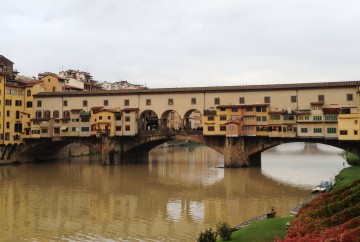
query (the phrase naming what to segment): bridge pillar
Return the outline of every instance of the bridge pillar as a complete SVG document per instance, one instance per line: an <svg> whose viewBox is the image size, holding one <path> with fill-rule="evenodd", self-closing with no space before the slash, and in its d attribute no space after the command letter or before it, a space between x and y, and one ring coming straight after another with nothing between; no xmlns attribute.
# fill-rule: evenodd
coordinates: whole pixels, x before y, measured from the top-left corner
<svg viewBox="0 0 360 242"><path fill-rule="evenodd" d="M107 165L114 164L115 162L115 151L113 145L114 147L114 139L113 141L110 137L104 136L101 137L102 144L101 149L102 159L102 163L103 165Z"/></svg>
<svg viewBox="0 0 360 242"><path fill-rule="evenodd" d="M252 137L226 137L224 151L223 150L224 160L224 167L232 168L239 167L260 166L261 162L261 151L263 147L262 143L255 139L252 139Z"/></svg>

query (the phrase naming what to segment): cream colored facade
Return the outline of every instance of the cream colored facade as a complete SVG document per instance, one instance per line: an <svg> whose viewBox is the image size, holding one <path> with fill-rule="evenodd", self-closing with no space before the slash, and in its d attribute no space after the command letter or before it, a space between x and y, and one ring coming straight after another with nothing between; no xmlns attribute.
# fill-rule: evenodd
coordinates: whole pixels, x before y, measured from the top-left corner
<svg viewBox="0 0 360 242"><path fill-rule="evenodd" d="M97 122L93 118L93 114L98 119L100 114L95 114L91 111L94 106L101 109L105 116L110 116L111 124L109 131L109 136L136 135L141 130L148 128L144 123L147 118L144 114L149 113L158 118L158 129L171 128L178 129L187 128L191 113L200 113L202 117L203 135L215 135L240 136L244 135L255 136L284 137L338 138L345 140L358 140L355 126L348 129L350 116L341 112L352 107L351 119L359 120L358 113L358 86L360 82L339 83L286 85L282 86L274 85L270 87L264 86L257 86L249 90L245 87L236 87L232 89L224 88L215 88L156 89L140 90L64 93L41 93L35 97L36 101L42 103L42 107L34 107L36 113L47 109L52 113L54 109L59 110L61 116L65 111L78 110L91 113L90 127ZM80 126L75 131L69 132L68 136L81 136L94 135L93 131L83 133ZM73 123L76 119L71 118L60 124L62 130L66 126L73 129ZM120 110L122 122L114 123L114 113L108 110ZM232 108L244 106L235 112ZM178 112L178 117L170 117ZM348 131L340 133L346 127ZM60 135L67 135L60 131Z"/></svg>
<svg viewBox="0 0 360 242"><path fill-rule="evenodd" d="M0 116L2 120L0 126L1 142L5 144L12 143L21 143L24 138L54 138L64 136L78 136L107 135L111 136L136 135L140 130L161 129L202 129L204 135L219 135L231 137L242 136L299 137L326 138L344 140L359 140L359 82L314 83L254 86L187 88L148 89L105 91L65 92L65 79L54 74L50 74L42 77L41 82L25 83L20 84L6 80L6 75L0 73L1 91Z"/></svg>

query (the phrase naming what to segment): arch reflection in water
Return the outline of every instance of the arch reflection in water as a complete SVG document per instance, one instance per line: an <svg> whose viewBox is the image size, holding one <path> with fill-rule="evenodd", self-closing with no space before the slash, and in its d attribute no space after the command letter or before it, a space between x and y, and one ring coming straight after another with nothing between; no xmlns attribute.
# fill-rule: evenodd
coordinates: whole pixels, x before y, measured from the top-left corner
<svg viewBox="0 0 360 242"><path fill-rule="evenodd" d="M207 228L216 226L217 221L228 221L231 226L269 211L272 206L276 207L280 216L288 216L289 210L309 196L309 190L290 187L285 183L280 183L263 175L261 168L237 169L220 169L214 168L222 165L222 156L209 148L201 146L156 149L150 152L148 164L102 166L94 157L73 158L70 160L39 164L29 164L17 166L0 166L0 188L1 192L0 209L0 238L6 241L32 240L36 241L49 240L150 241L194 241L200 232Z"/></svg>
<svg viewBox="0 0 360 242"><path fill-rule="evenodd" d="M263 174L277 181L287 183L297 187L309 188L318 184L322 180L329 180L334 178L343 168L348 166L342 155L344 151L340 149L322 144L310 143L290 143L278 146L263 152L261 168Z"/></svg>
<svg viewBox="0 0 360 242"><path fill-rule="evenodd" d="M181 200L170 200L167 204L167 214L170 220L175 221L173 222L178 222L180 221L182 217L187 216L185 217L190 217L191 220L198 223L202 222L204 217L204 203L202 202L192 201L188 202L184 202Z"/></svg>

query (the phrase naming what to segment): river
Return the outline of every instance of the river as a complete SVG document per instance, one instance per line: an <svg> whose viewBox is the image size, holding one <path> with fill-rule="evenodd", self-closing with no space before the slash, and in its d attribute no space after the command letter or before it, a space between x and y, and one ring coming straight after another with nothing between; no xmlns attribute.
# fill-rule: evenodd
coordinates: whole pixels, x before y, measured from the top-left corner
<svg viewBox="0 0 360 242"><path fill-rule="evenodd" d="M0 241L194 241L200 232L207 228L215 228L217 221L228 221L232 227L250 218L269 212L274 207L280 216L288 216L290 210L309 196L311 187L323 180L333 178L344 166L340 150L320 145L307 145L300 143L279 146L262 153L262 167L242 169L229 169L215 168L224 164L222 155L204 146L173 147L151 150L149 157L149 162L145 164L101 166L97 156L80 157L37 164L26 164L7 166L0 166Z"/></svg>

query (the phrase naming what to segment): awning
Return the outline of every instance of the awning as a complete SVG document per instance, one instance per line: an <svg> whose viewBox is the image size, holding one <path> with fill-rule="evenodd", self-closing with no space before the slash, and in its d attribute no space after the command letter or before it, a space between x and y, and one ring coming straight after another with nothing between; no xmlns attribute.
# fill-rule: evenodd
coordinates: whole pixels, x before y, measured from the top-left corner
<svg viewBox="0 0 360 242"><path fill-rule="evenodd" d="M63 131L68 129L68 127L66 126L61 126L60 130Z"/></svg>

